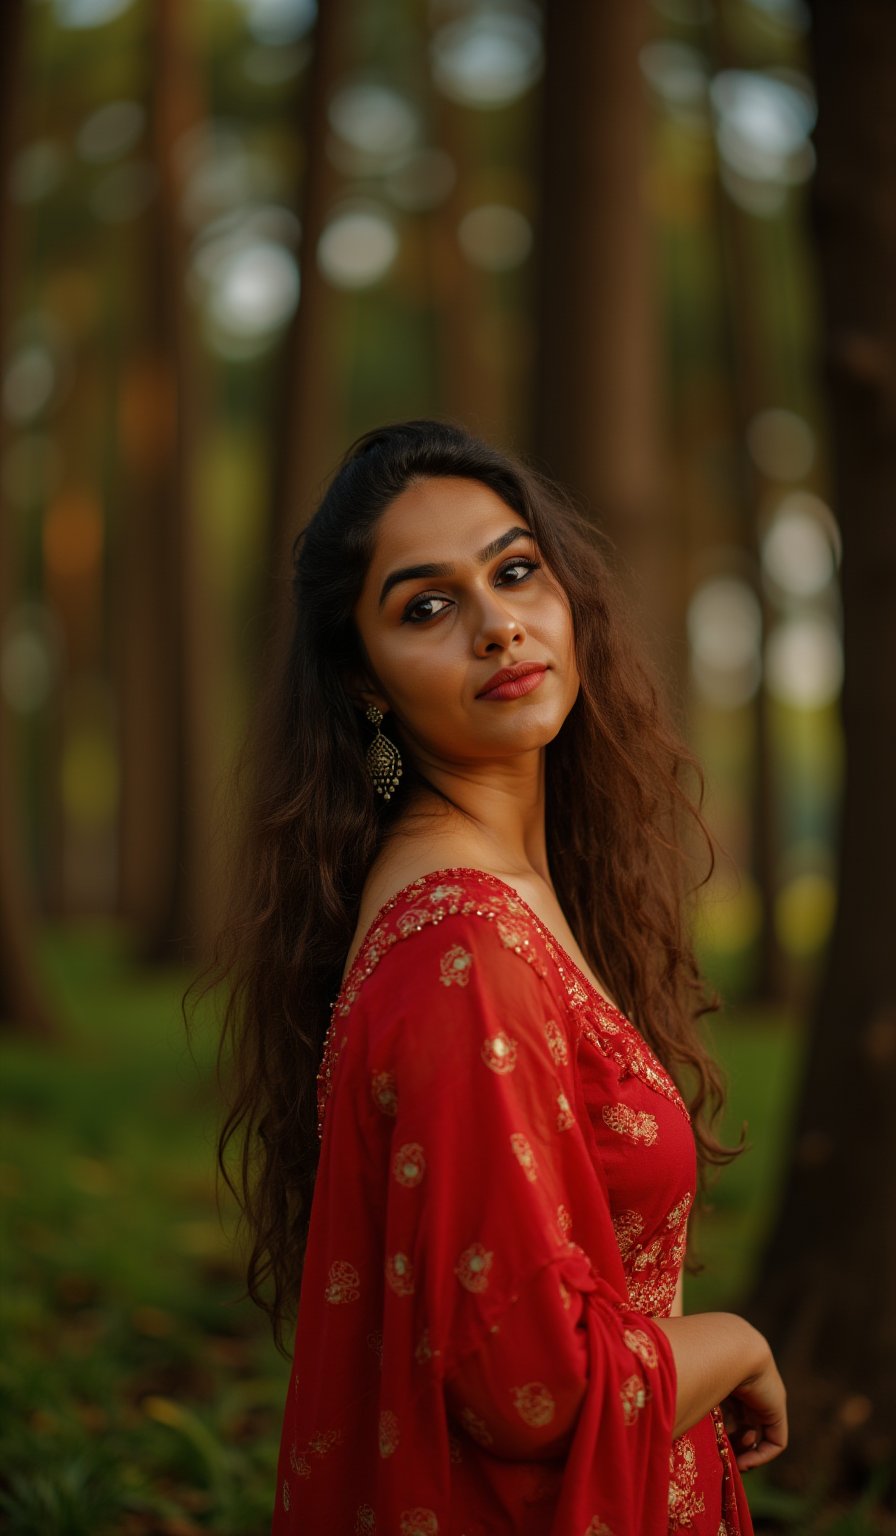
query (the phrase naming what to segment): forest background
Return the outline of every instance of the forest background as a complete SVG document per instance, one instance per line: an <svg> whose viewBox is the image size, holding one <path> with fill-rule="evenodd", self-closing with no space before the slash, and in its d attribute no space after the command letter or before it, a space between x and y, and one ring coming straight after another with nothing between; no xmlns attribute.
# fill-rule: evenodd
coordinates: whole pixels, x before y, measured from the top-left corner
<svg viewBox="0 0 896 1536"><path fill-rule="evenodd" d="M233 1202L215 1191L215 1011L207 1008L188 1043L179 1002L215 934L236 814L229 775L289 573L291 544L350 437L389 418L445 414L522 453L567 485L609 539L674 710L707 771L707 817L725 852L696 912L700 958L726 1003L711 1032L731 1079L728 1133L748 1120L750 1151L722 1176L694 1237L705 1268L688 1280L687 1306L744 1308L770 1335L791 1390L793 1449L749 1490L759 1532L893 1532L896 1423L896 981L896 813L896 7L887 0L323 0L4 0L0 13L3 418L0 427L0 1001L3 1096L2 1521L19 1536L250 1536L268 1524L288 1367L245 1300Z"/></svg>

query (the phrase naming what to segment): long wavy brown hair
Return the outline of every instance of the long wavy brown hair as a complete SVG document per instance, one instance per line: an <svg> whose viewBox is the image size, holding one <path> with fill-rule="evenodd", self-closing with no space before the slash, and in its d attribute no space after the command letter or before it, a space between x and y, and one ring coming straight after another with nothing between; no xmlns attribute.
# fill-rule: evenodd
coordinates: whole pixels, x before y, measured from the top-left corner
<svg viewBox="0 0 896 1536"><path fill-rule="evenodd" d="M692 1111L701 1172L736 1155L711 1129L724 1101L723 1079L700 1039L698 1017L720 1006L700 977L689 935L688 899L713 873L714 845L702 817L703 779L699 765L663 714L658 687L634 642L601 537L564 493L532 468L452 424L423 420L389 425L354 442L294 548L294 623L284 657L270 674L253 716L235 780L243 821L235 850L232 908L209 965L185 996L220 987L224 1000L218 1066L227 1107L218 1142L218 1167L239 1203L250 1240L246 1293L269 1314L278 1349L298 1297L318 1156L316 1081L327 1024L356 926L364 878L420 776L406 755L402 791L388 803L377 799L364 760L372 732L347 691L347 679L364 665L353 617L383 511L406 487L432 476L476 479L497 493L532 529L545 563L565 588L572 611L580 692L557 737L546 746L546 808L549 863L557 895L585 957L679 1083Z"/></svg>

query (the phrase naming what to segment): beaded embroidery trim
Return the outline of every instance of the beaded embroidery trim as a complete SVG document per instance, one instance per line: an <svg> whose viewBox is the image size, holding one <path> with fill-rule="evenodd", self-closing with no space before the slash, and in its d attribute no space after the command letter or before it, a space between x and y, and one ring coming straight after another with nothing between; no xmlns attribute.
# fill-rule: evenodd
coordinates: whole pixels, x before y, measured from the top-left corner
<svg viewBox="0 0 896 1536"><path fill-rule="evenodd" d="M379 909L334 1000L317 1079L318 1135L322 1138L324 1114L338 1060L348 1035L337 1036L337 1020L349 1014L363 984L392 945L429 924L438 924L445 916L473 914L494 921L507 913L532 923L562 980L572 1017L579 1030L599 1052L615 1061L625 1074L633 1074L674 1103L690 1122L688 1111L673 1079L667 1074L630 1020L593 985L513 886L487 871L458 865L428 872L398 891ZM473 876L496 888L495 901L484 904L481 898L463 899L463 887L451 882L456 876ZM509 945L543 976L547 973L530 944L523 925L518 934L520 942ZM389 916L399 904L407 906L392 929ZM426 905L417 905L431 882L437 883Z"/></svg>
<svg viewBox="0 0 896 1536"><path fill-rule="evenodd" d="M734 1477L724 1423L724 1416L721 1406L717 1406L710 1410L715 1432L718 1451L723 1468L723 1521L719 1528L719 1536L735 1536L741 1527L738 1520Z"/></svg>

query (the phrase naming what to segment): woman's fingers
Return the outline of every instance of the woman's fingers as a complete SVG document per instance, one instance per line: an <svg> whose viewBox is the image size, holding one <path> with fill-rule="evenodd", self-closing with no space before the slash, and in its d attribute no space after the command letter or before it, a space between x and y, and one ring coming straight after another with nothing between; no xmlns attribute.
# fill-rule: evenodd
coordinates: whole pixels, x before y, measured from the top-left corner
<svg viewBox="0 0 896 1536"><path fill-rule="evenodd" d="M769 1442L764 1442L754 1450L737 1455L735 1458L739 1471L744 1472L766 1465L778 1457L782 1452L784 1448Z"/></svg>
<svg viewBox="0 0 896 1536"><path fill-rule="evenodd" d="M766 1464L775 1459L786 1448L786 1434L781 1440L756 1437L755 1443L749 1447L745 1446L735 1457L738 1468L742 1471L747 1471Z"/></svg>

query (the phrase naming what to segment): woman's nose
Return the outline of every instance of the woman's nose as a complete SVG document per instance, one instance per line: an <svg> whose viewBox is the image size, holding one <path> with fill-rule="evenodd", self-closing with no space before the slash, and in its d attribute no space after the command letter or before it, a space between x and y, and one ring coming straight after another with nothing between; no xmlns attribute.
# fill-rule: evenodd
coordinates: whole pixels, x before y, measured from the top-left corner
<svg viewBox="0 0 896 1536"><path fill-rule="evenodd" d="M506 649L515 643L522 644L527 636L521 619L514 613L512 603L500 601L493 592L486 600L479 615L478 629L475 643L477 654L486 654L495 649Z"/></svg>

